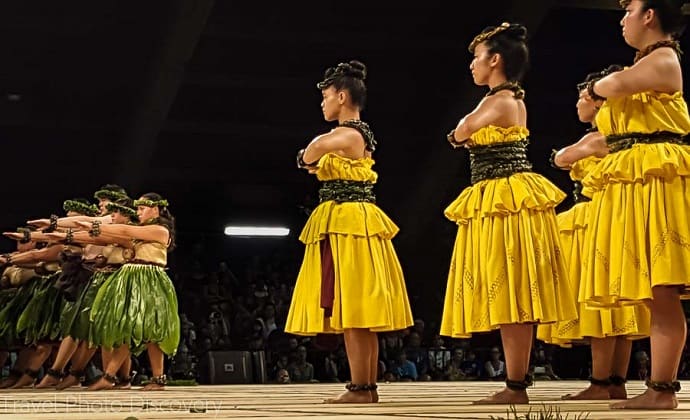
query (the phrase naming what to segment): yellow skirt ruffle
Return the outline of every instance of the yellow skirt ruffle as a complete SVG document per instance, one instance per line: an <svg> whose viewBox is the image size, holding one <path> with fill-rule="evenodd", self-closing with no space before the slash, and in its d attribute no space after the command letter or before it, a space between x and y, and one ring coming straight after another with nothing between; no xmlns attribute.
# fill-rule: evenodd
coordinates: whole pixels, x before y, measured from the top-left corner
<svg viewBox="0 0 690 420"><path fill-rule="evenodd" d="M404 329L414 323L408 299L402 270L391 240L400 229L376 205L369 203L337 203L329 201L318 206L311 215L302 232L300 239L306 245L304 257L297 279L285 328L285 332L302 335L314 335L320 333L341 333L348 328L366 328L376 332L390 331ZM326 318L320 303L321 291L321 241L328 236L332 250L335 275L335 298L331 317Z"/></svg>
<svg viewBox="0 0 690 420"><path fill-rule="evenodd" d="M690 208L690 147L664 143L660 144L638 144L629 149L605 157L595 171L584 179L585 186L593 192L588 226L597 227L592 229L586 250L587 266L578 300L594 307L600 306L607 307L639 303L652 298L652 287L662 285L690 286L690 218L687 213Z"/></svg>
<svg viewBox="0 0 690 420"><path fill-rule="evenodd" d="M543 177L534 173L520 173L507 178L481 181L465 189L445 211L446 216L459 225L449 273L441 329L441 335L456 337L469 337L472 333L489 331L497 328L502 324L525 323L549 323L576 318L575 302L567 282L567 273L560 245L554 207L565 198L565 194Z"/></svg>
<svg viewBox="0 0 690 420"><path fill-rule="evenodd" d="M546 325L540 325L537 330L537 338L547 343L567 347L572 346L573 342L581 341L587 338L602 338L616 336L625 336L631 339L636 339L648 337L650 328L650 311L645 305L638 305L629 307L604 309L599 310L590 308L584 303L578 303L578 319ZM586 240L589 203L583 202L575 205L566 212L558 214L557 220L560 231L562 250L568 269L568 277L573 296L578 296L584 262L582 258Z"/></svg>

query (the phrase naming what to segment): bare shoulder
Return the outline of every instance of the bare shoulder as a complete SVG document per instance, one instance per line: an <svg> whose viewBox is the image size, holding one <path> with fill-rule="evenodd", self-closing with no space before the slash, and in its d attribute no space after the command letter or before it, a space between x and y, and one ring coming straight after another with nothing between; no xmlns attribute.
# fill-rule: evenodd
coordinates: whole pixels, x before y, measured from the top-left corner
<svg viewBox="0 0 690 420"><path fill-rule="evenodd" d="M647 65L660 66L662 70L667 70L680 69L680 62L677 54L675 50L671 48L657 48L639 61L639 64Z"/></svg>
<svg viewBox="0 0 690 420"><path fill-rule="evenodd" d="M523 103L522 100L517 100L514 96L512 92L507 91L503 91L490 96L486 97L482 100L482 106L496 108L502 112L507 112L512 111L519 107Z"/></svg>
<svg viewBox="0 0 690 420"><path fill-rule="evenodd" d="M330 134L334 137L338 138L349 143L357 142L361 142L363 139L362 133L358 130L352 127L344 126L338 126L333 129Z"/></svg>

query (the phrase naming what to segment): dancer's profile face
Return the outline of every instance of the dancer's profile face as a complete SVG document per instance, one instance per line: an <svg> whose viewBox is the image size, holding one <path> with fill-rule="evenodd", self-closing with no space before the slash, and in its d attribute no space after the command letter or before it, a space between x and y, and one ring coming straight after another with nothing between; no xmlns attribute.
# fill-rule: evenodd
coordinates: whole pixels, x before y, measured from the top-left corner
<svg viewBox="0 0 690 420"><path fill-rule="evenodd" d="M332 85L327 88L322 90L322 97L321 108L326 121L332 121L337 120L341 108L344 103L345 97L345 93L337 90Z"/></svg>
<svg viewBox="0 0 690 420"><path fill-rule="evenodd" d="M473 77L474 83L478 85L488 85L488 80L492 70L492 61L494 61L495 54L490 53L486 42L482 42L474 48L474 57L470 65L470 69Z"/></svg>
<svg viewBox="0 0 690 420"><path fill-rule="evenodd" d="M649 9L645 10L644 3L642 0L633 0L625 7L625 14L619 23L622 27L622 34L627 44L638 49L645 47L645 45L638 45L646 23L648 23L652 18L653 10Z"/></svg>
<svg viewBox="0 0 690 420"><path fill-rule="evenodd" d="M111 216L113 224L124 224L128 223L129 219L129 218L118 211L111 212Z"/></svg>
<svg viewBox="0 0 690 420"><path fill-rule="evenodd" d="M159 211L158 207L150 207L141 205L137 207L137 215L139 219L142 223L160 216L159 215ZM140 199L146 199L144 196Z"/></svg>
<svg viewBox="0 0 690 420"><path fill-rule="evenodd" d="M591 123L594 119L596 115L597 111L596 104L589 96L585 90L581 90L579 96L579 98L576 105L578 117L581 122L586 123Z"/></svg>
<svg viewBox="0 0 690 420"><path fill-rule="evenodd" d="M106 205L111 202L111 200L107 198L99 198L99 201L98 206L100 210L100 215L106 215L107 213Z"/></svg>

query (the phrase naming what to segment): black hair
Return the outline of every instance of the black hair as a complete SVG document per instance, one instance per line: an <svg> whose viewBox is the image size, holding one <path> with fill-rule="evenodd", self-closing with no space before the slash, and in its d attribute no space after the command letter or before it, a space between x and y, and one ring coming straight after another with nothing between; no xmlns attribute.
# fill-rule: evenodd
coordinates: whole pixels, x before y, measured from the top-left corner
<svg viewBox="0 0 690 420"><path fill-rule="evenodd" d="M133 204L133 200L129 197L122 197L110 202L106 204L106 209L111 212L115 212L116 211L129 218L131 222L137 223L139 221L137 216L136 209Z"/></svg>
<svg viewBox="0 0 690 420"><path fill-rule="evenodd" d="M504 71L508 81L521 81L528 68L529 62L529 51L527 45L527 31L526 27L520 24L511 23L504 23L498 27L491 26L486 28L478 35L473 40L469 48L472 53L479 43L485 42L490 53L501 55L504 63Z"/></svg>
<svg viewBox="0 0 690 420"><path fill-rule="evenodd" d="M126 191L123 187L116 184L105 184L99 189L102 190L106 190L116 192L122 194L127 195Z"/></svg>
<svg viewBox="0 0 690 420"><path fill-rule="evenodd" d="M677 38L682 34L686 26L686 19L682 11L682 6L689 1L685 0L641 0L643 4L643 10L653 9L659 21L662 31L667 34L671 34ZM631 0L620 0L621 6L625 8L630 4Z"/></svg>
<svg viewBox="0 0 690 420"><path fill-rule="evenodd" d="M580 83L578 83L577 87L578 91L583 91L581 90L587 89L589 82L595 81L600 79L610 74L623 70L622 66L615 64L609 66L603 70L598 72L594 72L587 74L584 80Z"/></svg>
<svg viewBox="0 0 690 420"><path fill-rule="evenodd" d="M358 110L363 110L366 102L367 90L364 80L366 79L367 71L365 64L356 60L352 60L346 63L339 63L337 66L328 68L324 73L324 78L321 82L317 83L317 87L321 90L325 90L332 85L337 91L343 90L347 90L351 98L352 103L360 109Z"/></svg>
<svg viewBox="0 0 690 420"><path fill-rule="evenodd" d="M176 247L175 238L175 219L167 206L158 206L159 211L158 224L165 227L169 232L170 237L168 247L168 251L172 251ZM140 196L145 199L153 201L160 201L165 199L159 194L154 192L150 192Z"/></svg>

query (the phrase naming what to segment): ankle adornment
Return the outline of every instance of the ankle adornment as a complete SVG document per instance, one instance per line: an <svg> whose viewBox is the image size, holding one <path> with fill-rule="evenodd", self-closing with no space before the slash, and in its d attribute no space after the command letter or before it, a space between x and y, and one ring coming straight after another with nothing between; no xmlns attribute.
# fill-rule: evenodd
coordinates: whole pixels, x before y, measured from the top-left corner
<svg viewBox="0 0 690 420"><path fill-rule="evenodd" d="M673 393L680 392L681 388L680 382L676 381L666 382L660 382L652 381L648 379L646 382L646 386L658 392L662 392Z"/></svg>
<svg viewBox="0 0 690 420"><path fill-rule="evenodd" d="M609 379L611 385L617 386L621 386L625 384L628 381L624 377L616 375L612 375Z"/></svg>
<svg viewBox="0 0 690 420"><path fill-rule="evenodd" d="M27 368L24 372L24 374L34 379L38 378L39 370L32 370Z"/></svg>
<svg viewBox="0 0 690 420"><path fill-rule="evenodd" d="M163 374L159 376L152 377L150 381L153 384L161 385L163 386L167 384L167 376L164 374Z"/></svg>
<svg viewBox="0 0 690 420"><path fill-rule="evenodd" d="M51 369L47 369L46 374L47 376L51 376L57 379L62 379L65 375L62 371L50 368Z"/></svg>
<svg viewBox="0 0 690 420"><path fill-rule="evenodd" d="M506 387L511 390L520 391L526 390L527 388L533 384L533 379L531 375L526 375L524 380L520 381L516 381L508 379L506 379Z"/></svg>
<svg viewBox="0 0 690 420"><path fill-rule="evenodd" d="M115 386L118 382L118 378L115 376L111 375L106 372L104 372L102 376L102 378L111 383Z"/></svg>
<svg viewBox="0 0 690 420"><path fill-rule="evenodd" d="M610 378L602 379L597 379L593 377L590 377L589 380L592 385L602 386L603 387L607 387L611 385L611 383Z"/></svg>
<svg viewBox="0 0 690 420"><path fill-rule="evenodd" d="M369 384L358 384L348 383L345 387L348 391L353 392L357 392L368 391L372 390L371 385Z"/></svg>

